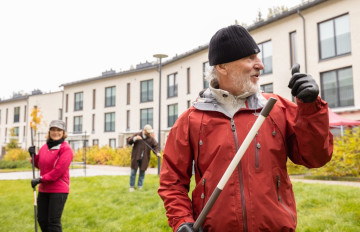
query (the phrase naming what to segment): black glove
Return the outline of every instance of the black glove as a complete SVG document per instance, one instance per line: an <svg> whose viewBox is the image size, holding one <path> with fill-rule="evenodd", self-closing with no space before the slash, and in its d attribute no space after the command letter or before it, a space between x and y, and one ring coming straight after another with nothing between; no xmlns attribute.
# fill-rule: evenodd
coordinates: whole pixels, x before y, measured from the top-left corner
<svg viewBox="0 0 360 232"><path fill-rule="evenodd" d="M30 157L32 157L36 155L35 146L30 146L28 149L28 151L30 155Z"/></svg>
<svg viewBox="0 0 360 232"><path fill-rule="evenodd" d="M195 230L193 228L193 224L195 223L184 223L182 224L178 227L177 232L194 232ZM203 229L200 227L198 231L199 232L203 232Z"/></svg>
<svg viewBox="0 0 360 232"><path fill-rule="evenodd" d="M293 90L291 91L292 95L303 101L305 103L310 103L315 101L316 100L319 93L319 88L317 84L311 75L306 74L302 73L299 72L300 68L300 64L294 64L292 68L292 79L291 77L288 87Z"/></svg>
<svg viewBox="0 0 360 232"><path fill-rule="evenodd" d="M37 184L38 185L40 182L41 184L41 177L39 178L33 179L31 180L31 184L32 188L35 188Z"/></svg>

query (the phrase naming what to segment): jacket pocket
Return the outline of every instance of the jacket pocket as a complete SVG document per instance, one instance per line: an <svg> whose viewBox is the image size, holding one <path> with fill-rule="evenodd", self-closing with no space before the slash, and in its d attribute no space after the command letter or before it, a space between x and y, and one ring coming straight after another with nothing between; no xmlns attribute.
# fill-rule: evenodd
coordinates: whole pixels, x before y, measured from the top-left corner
<svg viewBox="0 0 360 232"><path fill-rule="evenodd" d="M206 193L206 179L204 178L202 178L200 183L197 185L192 193L192 200L193 204L194 218L197 218L204 207L205 205L205 200L207 196Z"/></svg>
<svg viewBox="0 0 360 232"><path fill-rule="evenodd" d="M280 204L291 217L294 223L296 223L295 217L294 215L288 207L286 206L281 197L281 190L280 192L281 186L281 180L280 175L277 175L276 178L276 185L277 199Z"/></svg>

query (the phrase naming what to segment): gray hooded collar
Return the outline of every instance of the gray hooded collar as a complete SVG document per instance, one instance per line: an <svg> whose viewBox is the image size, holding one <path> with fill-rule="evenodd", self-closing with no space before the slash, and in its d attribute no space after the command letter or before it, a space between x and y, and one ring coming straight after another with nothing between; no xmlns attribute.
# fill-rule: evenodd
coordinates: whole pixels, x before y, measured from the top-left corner
<svg viewBox="0 0 360 232"><path fill-rule="evenodd" d="M220 112L226 115L231 118L232 118L231 114L226 111L219 103L217 99L219 99L219 101L226 101L228 97L232 98L236 100L240 100L239 97L234 96L229 93L226 91L219 89L215 89L216 93L214 94L218 95L215 97L213 92L214 91L209 88L208 88L204 91L200 92L199 96L195 102L194 101L193 106L197 109L205 111L215 111ZM267 99L260 93L262 92L258 92L256 93L251 95L247 97L246 98L247 103L250 110L260 109L264 107L267 101ZM224 94L220 94L218 93L223 93ZM221 98L225 98L223 99L221 100Z"/></svg>

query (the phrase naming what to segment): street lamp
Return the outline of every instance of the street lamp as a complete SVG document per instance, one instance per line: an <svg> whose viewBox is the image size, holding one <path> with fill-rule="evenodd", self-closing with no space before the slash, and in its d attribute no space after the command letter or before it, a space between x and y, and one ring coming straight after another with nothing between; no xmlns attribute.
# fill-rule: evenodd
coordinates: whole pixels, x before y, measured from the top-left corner
<svg viewBox="0 0 360 232"><path fill-rule="evenodd" d="M161 150L160 134L161 128L161 93L161 72L162 62L162 58L165 58L169 56L165 54L155 54L152 56L159 59L159 99L158 112L158 142L160 150ZM158 157L158 176L160 173L160 167L161 159L162 158Z"/></svg>

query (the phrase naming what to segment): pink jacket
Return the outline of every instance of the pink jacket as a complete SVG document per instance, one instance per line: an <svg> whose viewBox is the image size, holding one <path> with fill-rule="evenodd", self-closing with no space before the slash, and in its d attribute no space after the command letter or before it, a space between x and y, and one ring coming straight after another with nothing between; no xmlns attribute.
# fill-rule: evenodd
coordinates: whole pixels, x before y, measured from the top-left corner
<svg viewBox="0 0 360 232"><path fill-rule="evenodd" d="M204 221L203 228L206 232L222 232L245 231L249 232L266 231L295 231L297 221L295 200L291 182L285 166L289 158L295 163L311 168L321 167L331 159L333 146L332 136L329 131L328 104L319 98L313 103L298 103L298 106L274 94L263 94L267 98L271 96L279 99L268 116L251 144ZM201 99L179 117L171 130L166 143L160 177L160 185L158 192L164 203L169 224L175 232L181 223L188 222L193 222L199 215L221 178L232 159L257 118L262 106L257 103L257 99L248 100L249 109L241 109L232 117L226 114L213 98L209 97ZM192 172L193 160L195 165L195 185L191 199L188 194Z"/></svg>
<svg viewBox="0 0 360 232"><path fill-rule="evenodd" d="M69 193L70 178L69 173L69 167L73 158L73 152L71 148L68 143L64 141L61 145L56 146L49 150L47 144L43 145L35 157L35 166L40 169L41 182L39 186L39 192L54 193Z"/></svg>

